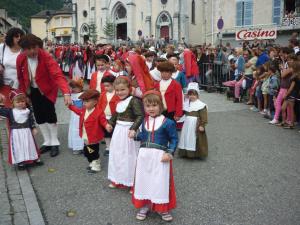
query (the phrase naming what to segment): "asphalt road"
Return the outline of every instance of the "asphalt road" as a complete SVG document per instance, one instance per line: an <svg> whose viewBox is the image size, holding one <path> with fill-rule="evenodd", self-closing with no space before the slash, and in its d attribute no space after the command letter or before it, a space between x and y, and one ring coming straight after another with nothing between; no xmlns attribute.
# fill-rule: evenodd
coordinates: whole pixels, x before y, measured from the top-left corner
<svg viewBox="0 0 300 225"><path fill-rule="evenodd" d="M300 134L295 130L286 130L270 125L258 113L250 112L245 105L228 102L223 95L202 93L202 99L208 104L209 114L209 123L207 127L207 132L209 144L209 158L205 161L181 159L175 156L174 163L174 171L178 205L173 212L174 220L171 224L178 225L300 225L300 170L299 166L300 156ZM61 154L55 158L50 158L48 154L42 156L46 165L42 167L31 169L30 175L46 220L49 225L124 225L139 224L150 225L164 224L158 215L151 213L144 223L136 221L135 216L136 210L131 203L131 196L127 190L112 190L108 188L107 171L108 157L102 157L102 171L95 175L89 175L86 171L87 162L83 156L74 156L67 148L68 113L59 100L57 108L60 122L59 133L61 144ZM75 211L75 217L67 217L66 213L69 209Z"/></svg>

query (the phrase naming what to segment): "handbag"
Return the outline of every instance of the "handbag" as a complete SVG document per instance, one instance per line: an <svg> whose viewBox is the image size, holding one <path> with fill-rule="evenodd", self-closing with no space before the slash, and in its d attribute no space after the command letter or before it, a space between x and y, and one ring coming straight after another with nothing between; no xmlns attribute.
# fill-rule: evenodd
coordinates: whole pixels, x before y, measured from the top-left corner
<svg viewBox="0 0 300 225"><path fill-rule="evenodd" d="M4 56L5 46L6 46L5 44L3 45L2 56L0 60L0 88L4 86L4 72L5 68L3 64Z"/></svg>

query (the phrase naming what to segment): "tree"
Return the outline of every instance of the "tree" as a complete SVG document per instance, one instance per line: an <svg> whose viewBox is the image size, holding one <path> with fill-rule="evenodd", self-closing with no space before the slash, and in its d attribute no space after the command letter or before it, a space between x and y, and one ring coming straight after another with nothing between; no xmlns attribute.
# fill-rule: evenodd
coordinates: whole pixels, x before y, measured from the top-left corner
<svg viewBox="0 0 300 225"><path fill-rule="evenodd" d="M108 39L113 40L115 37L115 24L109 20L107 18L106 23L103 29L104 33L108 38Z"/></svg>
<svg viewBox="0 0 300 225"><path fill-rule="evenodd" d="M96 23L92 23L89 27L90 32L90 36L93 43L96 44L97 40L97 36L98 36L97 32L97 28L95 24Z"/></svg>

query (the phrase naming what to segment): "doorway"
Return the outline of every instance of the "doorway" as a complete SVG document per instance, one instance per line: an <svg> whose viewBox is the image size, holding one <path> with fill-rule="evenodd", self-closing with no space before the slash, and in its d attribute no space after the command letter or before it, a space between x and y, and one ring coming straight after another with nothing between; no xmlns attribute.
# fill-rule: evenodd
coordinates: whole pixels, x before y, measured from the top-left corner
<svg viewBox="0 0 300 225"><path fill-rule="evenodd" d="M127 23L119 23L118 25L117 23L116 32L117 36L115 37L118 39L127 40Z"/></svg>

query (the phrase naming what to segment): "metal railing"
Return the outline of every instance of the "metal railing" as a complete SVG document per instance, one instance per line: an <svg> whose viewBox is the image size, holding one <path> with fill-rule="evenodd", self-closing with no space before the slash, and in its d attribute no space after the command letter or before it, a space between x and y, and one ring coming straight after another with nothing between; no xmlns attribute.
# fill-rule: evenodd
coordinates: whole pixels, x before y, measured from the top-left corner
<svg viewBox="0 0 300 225"><path fill-rule="evenodd" d="M224 64L216 62L214 63L202 63L200 66L200 86L210 88L225 88L222 83L234 79L233 77L234 71L231 70L229 64Z"/></svg>

